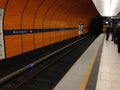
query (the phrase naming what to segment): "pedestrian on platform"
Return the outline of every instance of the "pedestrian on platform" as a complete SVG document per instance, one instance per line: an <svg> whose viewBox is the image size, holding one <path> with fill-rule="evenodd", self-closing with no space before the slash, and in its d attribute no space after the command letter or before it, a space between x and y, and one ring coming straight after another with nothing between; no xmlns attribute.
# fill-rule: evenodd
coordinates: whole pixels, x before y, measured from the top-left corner
<svg viewBox="0 0 120 90"><path fill-rule="evenodd" d="M109 38L110 31L110 27L108 26L107 25L106 32L106 40L110 39Z"/></svg>
<svg viewBox="0 0 120 90"><path fill-rule="evenodd" d="M120 53L120 25L118 29L116 36L117 34L117 41L118 49L118 53Z"/></svg>

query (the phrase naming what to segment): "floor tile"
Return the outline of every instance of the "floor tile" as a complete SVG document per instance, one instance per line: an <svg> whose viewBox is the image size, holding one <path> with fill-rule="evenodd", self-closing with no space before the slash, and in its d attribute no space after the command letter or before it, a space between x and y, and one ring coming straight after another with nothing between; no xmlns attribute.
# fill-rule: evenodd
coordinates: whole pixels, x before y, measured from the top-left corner
<svg viewBox="0 0 120 90"><path fill-rule="evenodd" d="M107 41L104 39L103 49L101 57L100 65L99 70L98 79L97 83L96 90L120 90L120 55L117 51L117 45L113 43L113 42L109 40Z"/></svg>

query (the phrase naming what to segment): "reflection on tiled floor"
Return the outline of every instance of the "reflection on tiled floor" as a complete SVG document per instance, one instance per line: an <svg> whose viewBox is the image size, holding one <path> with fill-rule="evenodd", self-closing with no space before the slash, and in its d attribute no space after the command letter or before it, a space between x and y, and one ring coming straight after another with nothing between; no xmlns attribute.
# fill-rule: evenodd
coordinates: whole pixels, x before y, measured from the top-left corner
<svg viewBox="0 0 120 90"><path fill-rule="evenodd" d="M120 90L120 53L116 52L118 51L117 48L117 44L115 44L110 40L111 38L110 36L110 39L108 41L104 40L104 43L102 55L100 65L99 71L97 84L96 89L97 90Z"/></svg>

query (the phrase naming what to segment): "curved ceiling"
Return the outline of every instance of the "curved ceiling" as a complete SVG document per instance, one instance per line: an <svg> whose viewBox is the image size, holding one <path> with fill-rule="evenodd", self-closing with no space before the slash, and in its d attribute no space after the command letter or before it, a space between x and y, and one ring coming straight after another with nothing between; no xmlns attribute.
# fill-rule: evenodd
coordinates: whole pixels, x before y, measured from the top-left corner
<svg viewBox="0 0 120 90"><path fill-rule="evenodd" d="M89 23L94 17L99 16L99 14L94 6L92 2L92 0L0 0L0 8L1 8L5 9L4 16L4 32L9 32L9 30L16 32L18 31L15 30L19 30L20 32L23 31L23 32L27 30L35 32L32 30L42 30L46 29L49 30L48 32L41 33L35 33L21 34L9 35L5 35L5 39L6 55L7 58L14 56L40 48L54 43L59 42L66 39L74 37L78 35L78 29L77 31L78 24L83 23L85 27L88 27ZM50 30L56 30L54 29L60 29L61 31L56 32L51 32ZM83 33L87 33L88 31L88 29L86 28L83 31ZM69 29L69 28L76 28L73 30ZM65 28L70 30L64 30L64 28ZM63 31L61 29L62 27Z"/></svg>
<svg viewBox="0 0 120 90"><path fill-rule="evenodd" d="M21 29L44 28L49 28L66 27L73 27L77 26L80 22L85 23L85 25L88 25L89 21L93 18L99 15L99 14L93 4L91 0L55 0L0 0L0 8L5 8L4 24L4 28L5 30L14 29Z"/></svg>

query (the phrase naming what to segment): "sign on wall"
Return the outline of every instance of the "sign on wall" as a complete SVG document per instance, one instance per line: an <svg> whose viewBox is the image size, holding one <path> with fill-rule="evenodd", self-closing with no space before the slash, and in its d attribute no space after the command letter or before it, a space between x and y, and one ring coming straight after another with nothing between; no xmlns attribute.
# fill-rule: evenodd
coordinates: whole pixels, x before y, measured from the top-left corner
<svg viewBox="0 0 120 90"><path fill-rule="evenodd" d="M82 34L83 30L83 26L84 27L82 23L81 22L78 26L78 35L82 35L83 33Z"/></svg>
<svg viewBox="0 0 120 90"><path fill-rule="evenodd" d="M4 9L0 9L0 60L4 59L5 57L4 46L3 33L3 21Z"/></svg>

